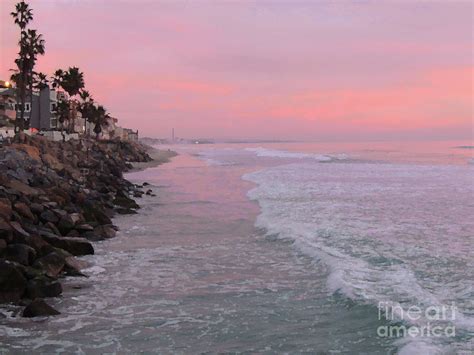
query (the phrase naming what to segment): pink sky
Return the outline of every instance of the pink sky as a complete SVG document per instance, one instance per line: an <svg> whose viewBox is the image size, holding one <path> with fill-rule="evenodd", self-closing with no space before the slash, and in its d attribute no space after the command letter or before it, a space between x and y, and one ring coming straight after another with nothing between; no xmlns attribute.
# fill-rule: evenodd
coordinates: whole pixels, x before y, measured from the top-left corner
<svg viewBox="0 0 474 355"><path fill-rule="evenodd" d="M372 139L473 139L473 65L472 46L473 6L471 2L427 1L255 1L97 0L31 0L36 19L33 24L46 38L46 55L39 61L38 69L50 74L56 69L77 66L84 70L87 88L118 118L123 126L138 128L142 136L168 137L173 126L180 137L355 140ZM9 15L16 1L0 0L0 78L7 78L15 56L18 32Z"/></svg>

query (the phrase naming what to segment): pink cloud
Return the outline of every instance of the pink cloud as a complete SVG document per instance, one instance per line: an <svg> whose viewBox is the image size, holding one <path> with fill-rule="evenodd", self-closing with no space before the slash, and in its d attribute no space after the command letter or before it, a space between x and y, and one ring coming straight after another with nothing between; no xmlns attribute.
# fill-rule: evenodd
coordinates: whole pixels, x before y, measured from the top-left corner
<svg viewBox="0 0 474 355"><path fill-rule="evenodd" d="M123 125L136 127L149 135L165 136L175 126L182 136L285 138L349 137L355 131L363 138L387 133L424 138L427 131L442 127L454 137L469 137L472 125L472 14L472 4L458 2L447 4L431 3L356 2L262 3L249 2L215 3L178 1L168 2L132 1L95 1L30 0L35 12L34 25L45 35L47 55L39 60L38 69L51 74L57 67L78 66L85 72L86 84L96 98L107 106ZM0 78L8 77L16 54L17 30L8 15L16 0L0 1L0 27L1 31Z"/></svg>

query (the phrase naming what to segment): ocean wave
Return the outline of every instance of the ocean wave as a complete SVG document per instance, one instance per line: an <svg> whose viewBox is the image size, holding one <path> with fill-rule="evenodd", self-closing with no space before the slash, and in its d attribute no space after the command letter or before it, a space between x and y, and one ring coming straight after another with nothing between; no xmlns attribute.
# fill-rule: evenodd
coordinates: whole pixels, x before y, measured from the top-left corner
<svg viewBox="0 0 474 355"><path fill-rule="evenodd" d="M336 160L343 160L347 159L347 154L322 154L310 153L294 152L279 150L269 149L261 147L255 148L245 148L245 150L254 153L260 157L284 158L291 159L311 159L316 160L322 162L326 162Z"/></svg>
<svg viewBox="0 0 474 355"><path fill-rule="evenodd" d="M233 166L237 164L236 162L230 161L224 161L213 158L205 157L198 156L204 160L208 166Z"/></svg>
<svg viewBox="0 0 474 355"><path fill-rule="evenodd" d="M465 217L456 210L448 211L436 200L446 198L463 199L473 191L463 191L473 187L467 183L471 178L469 171L461 167L440 167L361 164L330 164L323 167L312 164L296 163L276 167L244 175L243 179L256 183L257 187L248 192L249 198L258 202L262 210L256 221L256 227L264 229L268 235L276 235L281 239L294 241L293 245L301 252L317 259L328 265L330 272L327 282L328 290L332 293L341 293L357 302L378 305L382 302L392 309L398 307L405 309L413 305L425 308L432 306L441 307L455 302L458 308L453 322L461 334L467 334L474 329L474 319L469 315L473 310L469 300L472 290L469 285L469 276L461 265L469 265L470 240L463 235L463 230L469 228L468 211L464 211ZM438 349L446 344L433 344L429 341L417 339L416 343L404 344L401 349L409 353L413 348ZM464 193L455 197L445 191L448 182ZM429 320L422 318L410 321L417 326L424 326ZM450 235L438 232L447 229ZM443 254L439 254L440 247L445 250ZM441 245L449 245L448 251ZM459 229L452 227L459 224Z"/></svg>

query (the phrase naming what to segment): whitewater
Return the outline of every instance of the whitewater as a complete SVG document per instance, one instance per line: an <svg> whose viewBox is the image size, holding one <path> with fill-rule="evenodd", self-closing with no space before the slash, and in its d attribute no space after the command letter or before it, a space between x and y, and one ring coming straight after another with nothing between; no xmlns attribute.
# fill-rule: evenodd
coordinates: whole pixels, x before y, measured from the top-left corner
<svg viewBox="0 0 474 355"><path fill-rule="evenodd" d="M209 353L468 354L472 353L474 308L473 302L474 178L472 142L364 143L288 143L175 145L168 147L180 153L169 164L126 175L134 183L147 182L155 195L138 199L141 208L138 214L117 217L114 222L119 228L118 237L95 244L96 254L81 259L89 265L84 271L88 278L65 277L63 297L48 299L49 303L61 312L60 316L30 320L15 316L19 309L6 307L0 311L0 353L7 353L162 353L184 354ZM438 336L389 334L382 330L401 326L447 330ZM428 311L450 307L447 317L436 319ZM412 310L419 310L416 317L406 317Z"/></svg>
<svg viewBox="0 0 474 355"><path fill-rule="evenodd" d="M351 152L329 154L316 152L312 146L288 150L260 147L245 148L245 152L252 152L258 157L272 160L272 166L244 175L243 179L255 183L256 187L248 192L249 198L259 203L261 211L255 223L266 235L291 242L295 249L324 263L330 270L326 282L328 292L341 295L358 303L372 305L386 312L385 317L394 324L414 325L418 328L451 326L456 331L456 335L400 337L393 340L401 353L432 352L468 352L472 351L474 326L473 284L474 256L472 245L474 241L474 175L468 146L459 147L447 145L444 149L400 151L393 147L378 150L358 149ZM407 319L406 313L414 307L434 312L443 307L451 307L454 313L450 319L435 319L425 314Z"/></svg>

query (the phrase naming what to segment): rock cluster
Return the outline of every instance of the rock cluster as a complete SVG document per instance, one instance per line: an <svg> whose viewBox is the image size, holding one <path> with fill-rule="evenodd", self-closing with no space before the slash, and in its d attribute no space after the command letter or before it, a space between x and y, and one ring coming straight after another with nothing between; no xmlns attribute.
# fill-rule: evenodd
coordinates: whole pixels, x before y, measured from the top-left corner
<svg viewBox="0 0 474 355"><path fill-rule="evenodd" d="M33 316L38 308L50 315L55 313L37 299L59 296L62 292L61 283L57 280L63 275L82 276L83 263L75 257L95 253L91 242L114 237L116 229L111 220L114 214L134 213L138 206L132 197L139 197L144 193L140 188L124 179L122 173L130 168L130 161L146 162L151 160L144 147L136 143L120 141L99 141L88 139L64 142L53 142L41 137L31 137L17 134L13 144L0 149L0 303L23 303L27 300L37 300L24 311L25 316Z"/></svg>

